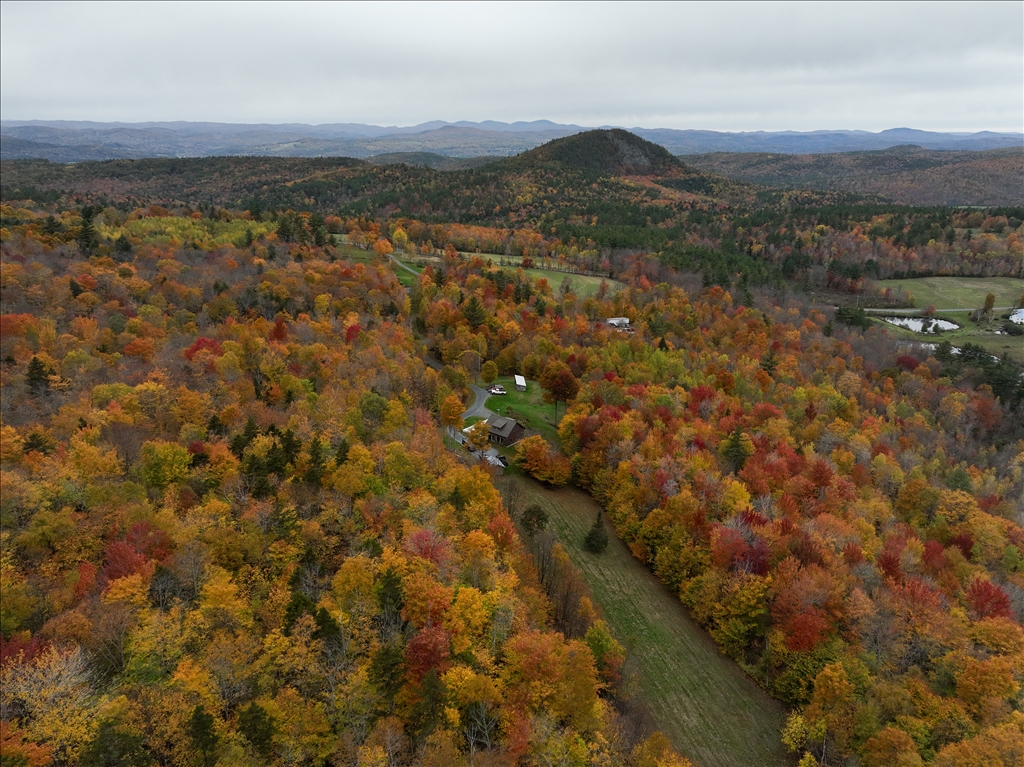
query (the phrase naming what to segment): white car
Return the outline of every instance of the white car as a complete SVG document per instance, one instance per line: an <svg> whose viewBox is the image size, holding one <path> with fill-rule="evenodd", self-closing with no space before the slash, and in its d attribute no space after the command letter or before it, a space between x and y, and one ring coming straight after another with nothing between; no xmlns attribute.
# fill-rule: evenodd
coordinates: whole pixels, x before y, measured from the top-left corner
<svg viewBox="0 0 1024 767"><path fill-rule="evenodd" d="M488 392L493 395L504 395L507 393L504 387L500 385L492 385L487 387Z"/></svg>

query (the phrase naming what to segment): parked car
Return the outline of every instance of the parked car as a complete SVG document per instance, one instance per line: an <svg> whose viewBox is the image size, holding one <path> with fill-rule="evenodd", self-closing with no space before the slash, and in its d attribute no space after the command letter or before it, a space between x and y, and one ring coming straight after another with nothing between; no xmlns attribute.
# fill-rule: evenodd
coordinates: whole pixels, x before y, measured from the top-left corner
<svg viewBox="0 0 1024 767"><path fill-rule="evenodd" d="M504 395L507 393L505 389L502 385L492 385L487 387L487 391L493 395Z"/></svg>

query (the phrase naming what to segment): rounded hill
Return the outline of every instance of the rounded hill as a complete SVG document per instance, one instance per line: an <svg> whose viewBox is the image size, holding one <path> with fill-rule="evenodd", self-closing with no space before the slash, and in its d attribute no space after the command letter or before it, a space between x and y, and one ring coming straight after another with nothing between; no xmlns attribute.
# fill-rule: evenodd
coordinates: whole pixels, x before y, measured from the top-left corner
<svg viewBox="0 0 1024 767"><path fill-rule="evenodd" d="M523 153L508 162L518 165L547 164L553 163L569 168L596 172L609 175L658 175L681 167L681 162L662 147L625 130L619 129L589 131L554 140L537 148Z"/></svg>

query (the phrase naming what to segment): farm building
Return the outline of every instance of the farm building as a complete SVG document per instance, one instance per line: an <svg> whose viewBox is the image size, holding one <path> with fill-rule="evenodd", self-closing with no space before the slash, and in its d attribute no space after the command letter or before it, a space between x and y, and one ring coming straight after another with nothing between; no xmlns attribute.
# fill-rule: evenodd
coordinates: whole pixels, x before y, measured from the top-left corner
<svg viewBox="0 0 1024 767"><path fill-rule="evenodd" d="M509 446L522 439L525 434L525 430L523 426L513 419L495 415L491 415L486 421L490 429L490 441L497 443L503 446Z"/></svg>
<svg viewBox="0 0 1024 767"><path fill-rule="evenodd" d="M520 392L525 392L527 389L527 385L525 377L521 375L514 375L514 379L515 385L516 390Z"/></svg>
<svg viewBox="0 0 1024 767"><path fill-rule="evenodd" d="M629 318L623 317L613 317L607 319L606 322L609 326L620 329L628 329L630 326L630 322Z"/></svg>

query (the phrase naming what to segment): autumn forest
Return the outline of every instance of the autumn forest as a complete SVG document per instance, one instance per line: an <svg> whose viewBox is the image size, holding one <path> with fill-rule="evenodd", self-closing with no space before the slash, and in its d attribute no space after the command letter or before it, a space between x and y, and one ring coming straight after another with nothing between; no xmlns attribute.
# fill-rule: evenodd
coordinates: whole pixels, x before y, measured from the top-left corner
<svg viewBox="0 0 1024 767"><path fill-rule="evenodd" d="M579 487L603 509L586 541L587 556L600 557L612 534L675 596L722 653L786 710L778 747L792 765L1007 767L1024 763L1024 382L1018 357L977 344L925 343L892 333L863 309L915 307L913 292L881 284L896 277L1024 278L1024 207L910 207L873 194L772 188L699 170L626 131L590 131L470 169L446 171L335 158L209 158L60 163L4 160L0 221L0 760L7 765L340 765L357 767L702 766L685 732L665 732L632 666L629 647L523 486ZM480 386L516 374L538 384L544 405L516 414L527 430L499 467L457 443ZM715 764L751 764L724 747Z"/></svg>

